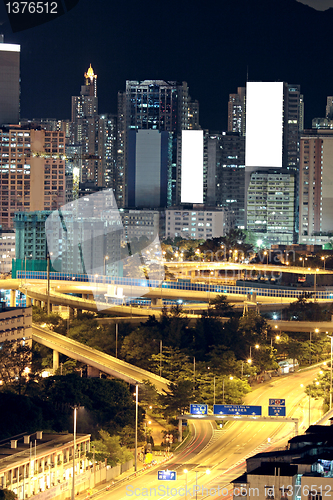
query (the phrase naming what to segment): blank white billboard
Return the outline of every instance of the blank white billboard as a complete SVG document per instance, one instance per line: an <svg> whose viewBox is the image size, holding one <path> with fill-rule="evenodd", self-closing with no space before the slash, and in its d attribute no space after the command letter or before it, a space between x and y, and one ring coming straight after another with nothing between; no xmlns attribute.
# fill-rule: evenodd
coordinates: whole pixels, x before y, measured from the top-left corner
<svg viewBox="0 0 333 500"><path fill-rule="evenodd" d="M246 141L245 160L246 168L253 167L265 167L282 168L283 136L283 82L247 82L246 99Z"/></svg>
<svg viewBox="0 0 333 500"><path fill-rule="evenodd" d="M181 167L181 203L203 203L203 130L182 130L182 144Z"/></svg>

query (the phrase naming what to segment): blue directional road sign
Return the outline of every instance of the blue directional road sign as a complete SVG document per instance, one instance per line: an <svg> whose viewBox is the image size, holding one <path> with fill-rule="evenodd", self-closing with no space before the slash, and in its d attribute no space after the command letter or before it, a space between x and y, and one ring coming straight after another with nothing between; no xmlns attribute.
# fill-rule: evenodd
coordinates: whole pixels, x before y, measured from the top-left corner
<svg viewBox="0 0 333 500"><path fill-rule="evenodd" d="M158 480L166 480L164 481L176 480L176 472L167 470L166 471L160 470L162 471L158 471Z"/></svg>
<svg viewBox="0 0 333 500"><path fill-rule="evenodd" d="M285 399L269 399L269 406L285 406Z"/></svg>
<svg viewBox="0 0 333 500"><path fill-rule="evenodd" d="M213 411L214 415L222 414L227 415L236 415L243 416L241 415L250 416L261 416L262 412L262 406L246 405L213 405Z"/></svg>
<svg viewBox="0 0 333 500"><path fill-rule="evenodd" d="M286 416L286 407L284 406L269 406L268 409L269 410L268 413L269 416Z"/></svg>
<svg viewBox="0 0 333 500"><path fill-rule="evenodd" d="M190 413L194 415L207 415L208 411L208 405L206 404L191 404L190 407Z"/></svg>

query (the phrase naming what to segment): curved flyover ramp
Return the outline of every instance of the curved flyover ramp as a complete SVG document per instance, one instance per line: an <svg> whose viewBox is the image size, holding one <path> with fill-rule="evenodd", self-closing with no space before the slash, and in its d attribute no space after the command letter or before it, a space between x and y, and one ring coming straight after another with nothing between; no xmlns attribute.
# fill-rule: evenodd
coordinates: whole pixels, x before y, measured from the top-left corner
<svg viewBox="0 0 333 500"><path fill-rule="evenodd" d="M46 328L37 325L33 323L32 328L32 339L37 342L60 353L84 363L112 376L116 378L121 379L133 385L143 383L144 380L149 380L156 388L160 394L164 390L168 391L168 385L170 382L166 379L148 371L134 366L126 362L73 340Z"/></svg>

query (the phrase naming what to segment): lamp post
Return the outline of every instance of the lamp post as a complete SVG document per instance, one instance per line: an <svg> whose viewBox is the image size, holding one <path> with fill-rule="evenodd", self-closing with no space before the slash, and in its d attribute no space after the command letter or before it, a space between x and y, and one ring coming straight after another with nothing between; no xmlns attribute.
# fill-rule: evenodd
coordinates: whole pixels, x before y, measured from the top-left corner
<svg viewBox="0 0 333 500"><path fill-rule="evenodd" d="M185 479L186 477L185 482L185 500L187 499L187 478L188 470L186 469L184 469Z"/></svg>
<svg viewBox="0 0 333 500"><path fill-rule="evenodd" d="M322 256L321 259L322 260L324 261L324 272L325 270L325 265L327 256Z"/></svg>
<svg viewBox="0 0 333 500"><path fill-rule="evenodd" d="M224 405L225 402L225 380L223 377L222 390L222 401ZM230 375L229 380L233 380L233 376L231 376ZM214 399L215 401L215 397L214 395ZM215 402L214 403L215 405Z"/></svg>
<svg viewBox="0 0 333 500"><path fill-rule="evenodd" d="M315 269L314 280L314 301L316 301L316 282L317 272L320 270L318 269L319 268Z"/></svg>
<svg viewBox="0 0 333 500"><path fill-rule="evenodd" d="M196 493L196 500L197 500L197 496L198 488L197 489L198 481L198 471L195 471L196 475L196 489L195 487ZM205 473L208 474L210 474L210 470L208 469L206 469Z"/></svg>
<svg viewBox="0 0 333 500"><path fill-rule="evenodd" d="M137 448L138 430L138 384L136 384L136 389L135 394L136 402L135 421L135 473L137 470Z"/></svg>
<svg viewBox="0 0 333 500"><path fill-rule="evenodd" d="M309 428L311 424L311 396L309 391L309 401L308 414ZM304 386L303 384L299 385L303 388Z"/></svg>
<svg viewBox="0 0 333 500"><path fill-rule="evenodd" d="M333 336L329 336L329 337L331 341L331 345L330 360L330 411L332 408L332 373L333 351Z"/></svg>
<svg viewBox="0 0 333 500"><path fill-rule="evenodd" d="M118 347L118 323L116 323L115 326L115 334L116 348L115 352L116 356L115 356L117 359Z"/></svg>
<svg viewBox="0 0 333 500"><path fill-rule="evenodd" d="M161 378L162 368L162 354L163 344L161 339L160 342L160 360L159 371L159 375Z"/></svg>
<svg viewBox="0 0 333 500"><path fill-rule="evenodd" d="M109 258L109 256L107 255L105 256L104 257L104 265L103 267L104 275L105 277L107 273L106 272L106 262Z"/></svg>
<svg viewBox="0 0 333 500"><path fill-rule="evenodd" d="M252 362L252 346L250 346L250 358L249 358ZM259 349L259 344L256 344L254 347L257 349Z"/></svg>
<svg viewBox="0 0 333 500"><path fill-rule="evenodd" d="M77 410L78 408L76 404L74 407L74 423L73 442L73 464L72 483L72 491L71 500L75 500L75 465L76 445L76 435L77 415Z"/></svg>

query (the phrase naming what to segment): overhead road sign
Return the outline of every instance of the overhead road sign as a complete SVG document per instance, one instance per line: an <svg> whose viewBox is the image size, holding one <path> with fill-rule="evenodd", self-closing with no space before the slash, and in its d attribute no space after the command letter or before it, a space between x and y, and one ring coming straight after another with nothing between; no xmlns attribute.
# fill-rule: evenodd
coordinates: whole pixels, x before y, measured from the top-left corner
<svg viewBox="0 0 333 500"><path fill-rule="evenodd" d="M160 470L162 471L158 471L158 480L165 480L167 481L172 480L176 480L176 472L174 471L164 470Z"/></svg>
<svg viewBox="0 0 333 500"><path fill-rule="evenodd" d="M208 405L206 404L191 404L190 407L190 413L193 415L207 415L208 411Z"/></svg>
<svg viewBox="0 0 333 500"><path fill-rule="evenodd" d="M262 416L262 406L246 405L213 405L213 411L214 415L233 415L237 416L237 415L241 416L245 415L250 416Z"/></svg>
<svg viewBox="0 0 333 500"><path fill-rule="evenodd" d="M285 417L286 415L286 407L284 406L269 406L268 409L269 410L268 413L269 416L281 416Z"/></svg>
<svg viewBox="0 0 333 500"><path fill-rule="evenodd" d="M285 406L285 399L269 399L269 406Z"/></svg>

